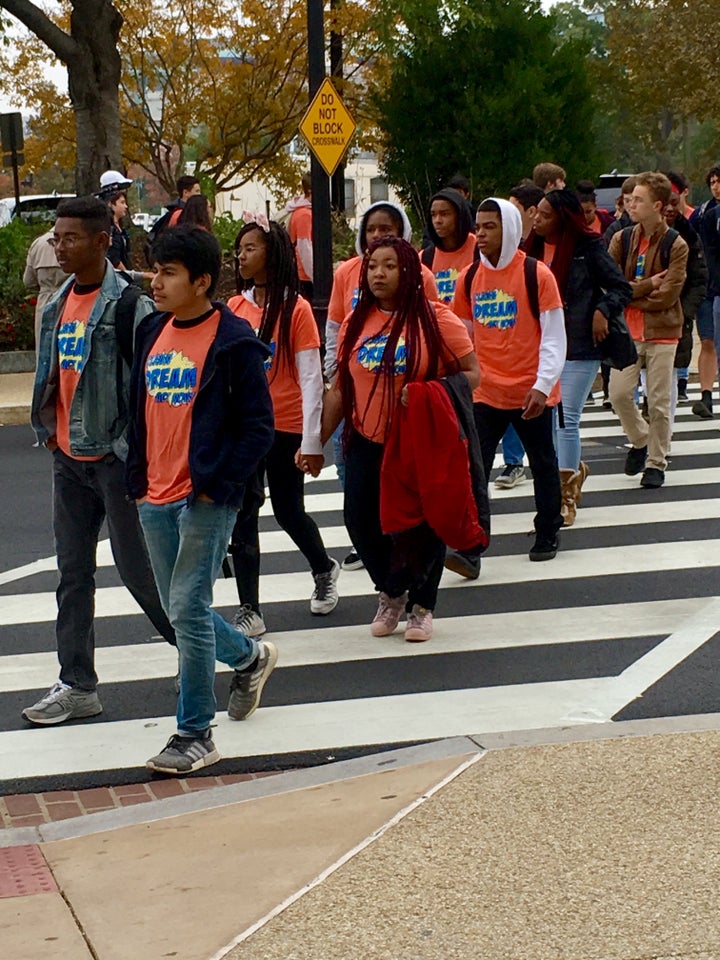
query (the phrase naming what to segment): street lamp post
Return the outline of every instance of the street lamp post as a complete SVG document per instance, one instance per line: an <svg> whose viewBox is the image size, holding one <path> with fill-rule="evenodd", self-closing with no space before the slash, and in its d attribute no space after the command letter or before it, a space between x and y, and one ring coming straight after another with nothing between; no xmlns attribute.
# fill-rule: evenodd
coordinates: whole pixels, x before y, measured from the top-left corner
<svg viewBox="0 0 720 960"><path fill-rule="evenodd" d="M320 330L324 332L332 280L332 244L329 178L317 159L311 154L313 248L313 308ZM323 0L307 0L309 101L311 101L325 78L325 55L323 9Z"/></svg>

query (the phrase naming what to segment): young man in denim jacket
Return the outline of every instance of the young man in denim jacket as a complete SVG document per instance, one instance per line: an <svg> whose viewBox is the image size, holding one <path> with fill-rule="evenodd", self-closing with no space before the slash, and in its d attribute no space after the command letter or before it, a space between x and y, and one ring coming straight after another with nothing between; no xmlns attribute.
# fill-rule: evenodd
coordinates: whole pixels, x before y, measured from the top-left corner
<svg viewBox="0 0 720 960"><path fill-rule="evenodd" d="M32 425L40 443L53 453L53 522L60 581L57 591L56 639L60 669L59 679L44 697L23 711L23 718L37 725L51 725L101 714L94 662L94 610L96 550L102 522L107 520L112 552L122 580L159 633L169 642L175 644L174 632L160 602L135 505L125 497L126 436L130 370L120 346L116 325L118 307L126 282L118 276L106 256L110 238L111 215L107 205L92 196L68 200L59 205L53 239L59 266L72 275L43 312L31 414ZM152 300L141 295L134 304L134 325L153 310Z"/></svg>

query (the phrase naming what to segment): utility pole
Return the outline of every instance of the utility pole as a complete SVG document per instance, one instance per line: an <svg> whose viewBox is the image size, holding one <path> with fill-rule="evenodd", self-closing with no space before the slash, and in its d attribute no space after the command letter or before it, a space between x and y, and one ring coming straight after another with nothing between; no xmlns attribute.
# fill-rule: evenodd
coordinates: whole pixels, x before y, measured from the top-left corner
<svg viewBox="0 0 720 960"><path fill-rule="evenodd" d="M337 78L343 80L343 49L342 34L333 29L330 34L330 74L333 79ZM331 195L332 207L341 214L345 214L345 165L343 161L337 168L331 179ZM343 0L330 0L330 6L333 11L339 9L342 5ZM337 85L342 96L342 84Z"/></svg>

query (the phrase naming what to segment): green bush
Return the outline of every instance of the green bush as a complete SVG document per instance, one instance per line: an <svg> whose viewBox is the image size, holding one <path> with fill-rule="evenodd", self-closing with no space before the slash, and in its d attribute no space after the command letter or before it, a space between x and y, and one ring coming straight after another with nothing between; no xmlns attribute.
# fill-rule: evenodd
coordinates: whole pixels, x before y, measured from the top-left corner
<svg viewBox="0 0 720 960"><path fill-rule="evenodd" d="M35 297L29 294L22 280L28 249L33 239L47 230L47 223L28 224L19 219L15 219L7 226L0 229L0 351L29 350L34 349L34 315Z"/></svg>

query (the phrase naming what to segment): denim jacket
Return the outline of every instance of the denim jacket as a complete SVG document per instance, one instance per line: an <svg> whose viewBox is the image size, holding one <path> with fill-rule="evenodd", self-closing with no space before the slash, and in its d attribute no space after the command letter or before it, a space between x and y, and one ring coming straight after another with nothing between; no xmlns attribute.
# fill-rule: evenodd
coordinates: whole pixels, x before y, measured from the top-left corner
<svg viewBox="0 0 720 960"><path fill-rule="evenodd" d="M107 260L105 275L87 323L83 348L82 369L70 410L69 438L72 455L80 457L102 456L113 453L124 461L127 455L126 435L128 416L130 370L120 355L115 329L115 316L118 302L126 284ZM44 444L57 433L56 408L59 382L58 345L58 322L74 280L72 276L43 310L36 372L31 409L31 423L40 443ZM134 321L135 326L155 308L147 296L140 296L137 302Z"/></svg>

